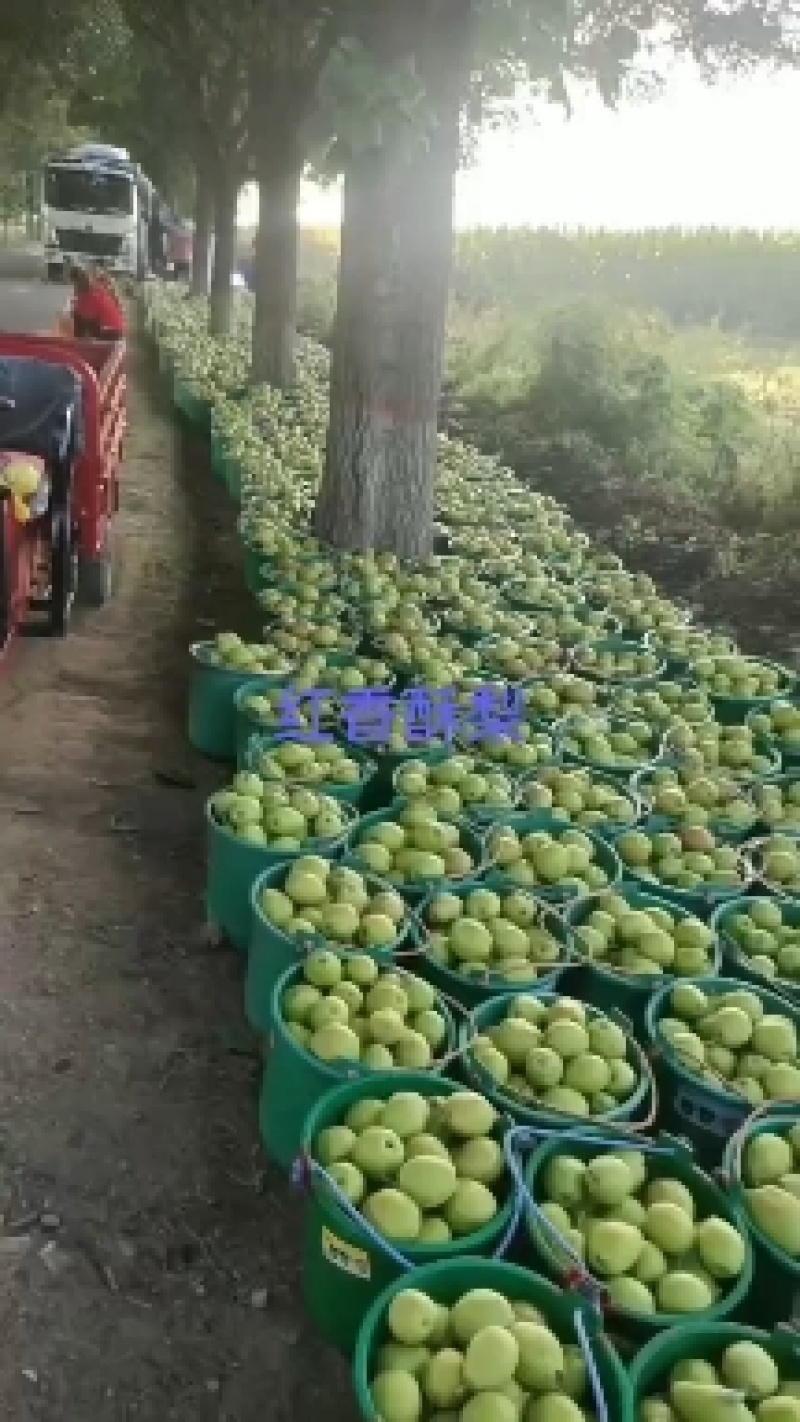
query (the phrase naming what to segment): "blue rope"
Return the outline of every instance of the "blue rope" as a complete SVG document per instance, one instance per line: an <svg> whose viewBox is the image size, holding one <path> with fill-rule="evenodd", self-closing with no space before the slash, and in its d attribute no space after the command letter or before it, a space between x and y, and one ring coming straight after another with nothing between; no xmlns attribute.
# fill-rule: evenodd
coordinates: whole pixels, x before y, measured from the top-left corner
<svg viewBox="0 0 800 1422"><path fill-rule="evenodd" d="M581 1285L587 1296L587 1301L598 1319L602 1314L603 1285L586 1267L582 1259L534 1200L523 1174L523 1152L532 1149L540 1139L551 1138L553 1133L549 1127L514 1126L505 1134L503 1141L504 1155L512 1182L513 1204L508 1228L493 1255L497 1259L502 1258L513 1240L525 1211L536 1219L540 1227L574 1263L581 1276ZM323 1184L347 1218L360 1230L375 1247L405 1272L413 1271L415 1265L374 1227L353 1204L326 1170L309 1155L296 1160L292 1170L292 1183L299 1188L309 1176ZM645 1139L640 1140L576 1125L559 1134L559 1141L581 1143L599 1147L619 1147L639 1150L644 1154L668 1156L677 1154L676 1146L659 1144ZM577 1306L572 1318L576 1336L584 1360L594 1400L598 1422L609 1422L609 1412L598 1367L593 1353L583 1309Z"/></svg>
<svg viewBox="0 0 800 1422"><path fill-rule="evenodd" d="M576 1308L573 1317L573 1321L578 1341L586 1366L597 1414L598 1422L608 1422L609 1414L602 1383L599 1372L591 1347L583 1315L581 1308Z"/></svg>
<svg viewBox="0 0 800 1422"><path fill-rule="evenodd" d="M504 1138L504 1155L514 1183L517 1203L534 1219L541 1230L573 1264L581 1275L582 1283L596 1311L600 1312L604 1286L587 1268L582 1258L547 1216L533 1197L523 1174L522 1152L534 1146L538 1138L551 1138L553 1133L549 1128L522 1126L512 1128ZM629 1137L608 1135L603 1131L577 1126L559 1133L559 1141L578 1142L600 1147L620 1147L639 1150L644 1154L675 1156L676 1148L670 1145L661 1145L648 1140L634 1141Z"/></svg>
<svg viewBox="0 0 800 1422"><path fill-rule="evenodd" d="M330 1193L341 1210L367 1237L374 1245L405 1271L412 1271L417 1266L390 1243L353 1204L331 1176L317 1161L310 1157L297 1160L292 1168L292 1184L301 1189L305 1173L320 1181ZM509 1225L492 1257L502 1258L511 1244L520 1222L524 1206L524 1199L516 1192L514 1199Z"/></svg>

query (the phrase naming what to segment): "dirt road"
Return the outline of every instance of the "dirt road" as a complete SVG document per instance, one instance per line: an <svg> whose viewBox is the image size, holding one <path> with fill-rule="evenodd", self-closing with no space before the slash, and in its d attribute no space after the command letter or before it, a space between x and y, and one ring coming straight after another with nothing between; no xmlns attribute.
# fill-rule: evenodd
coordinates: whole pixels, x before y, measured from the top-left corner
<svg viewBox="0 0 800 1422"><path fill-rule="evenodd" d="M44 266L36 248L21 250L0 249L0 331L46 331L51 330L64 309L69 296L69 287L58 283L49 283L44 280Z"/></svg>
<svg viewBox="0 0 800 1422"><path fill-rule="evenodd" d="M354 1415L346 1369L307 1332L299 1299L300 1211L287 1185L265 1164L256 1139L256 1065L243 1034L241 964L202 941L202 801L212 782L208 768L189 760L183 744L187 644L214 625L241 626L244 607L231 507L215 492L201 452L179 448L170 418L161 408L140 352L133 360L131 432L123 498L124 572L115 602L79 623L65 643L26 644L0 680L0 1312L0 1415L19 1422L343 1422ZM169 778L188 767L196 786L179 789Z"/></svg>

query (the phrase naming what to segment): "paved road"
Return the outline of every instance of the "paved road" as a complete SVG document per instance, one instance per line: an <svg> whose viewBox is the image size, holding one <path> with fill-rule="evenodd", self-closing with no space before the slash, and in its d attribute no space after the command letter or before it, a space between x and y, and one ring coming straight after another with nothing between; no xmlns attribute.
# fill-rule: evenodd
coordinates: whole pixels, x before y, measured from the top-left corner
<svg viewBox="0 0 800 1422"><path fill-rule="evenodd" d="M34 248L12 251L0 249L0 331L48 331L52 328L63 311L69 296L69 289L65 286L48 283L43 279L43 267L40 252Z"/></svg>

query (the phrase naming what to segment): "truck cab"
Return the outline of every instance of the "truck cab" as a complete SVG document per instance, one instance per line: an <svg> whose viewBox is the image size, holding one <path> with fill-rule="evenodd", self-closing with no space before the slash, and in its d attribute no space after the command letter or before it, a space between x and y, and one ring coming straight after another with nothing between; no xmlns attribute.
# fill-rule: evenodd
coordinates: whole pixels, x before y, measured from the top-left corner
<svg viewBox="0 0 800 1422"><path fill-rule="evenodd" d="M44 170L43 205L45 257L49 279L63 279L71 261L82 263L92 262L116 273L142 280L148 273L148 247L147 234L152 198L152 187L125 150L101 145L85 145L46 162Z"/></svg>

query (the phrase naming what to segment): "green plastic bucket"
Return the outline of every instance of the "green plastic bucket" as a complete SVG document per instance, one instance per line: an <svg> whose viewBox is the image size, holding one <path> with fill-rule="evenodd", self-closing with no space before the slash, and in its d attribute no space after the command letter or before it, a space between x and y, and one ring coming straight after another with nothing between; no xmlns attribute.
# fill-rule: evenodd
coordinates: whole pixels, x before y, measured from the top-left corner
<svg viewBox="0 0 800 1422"><path fill-rule="evenodd" d="M449 889L453 884L474 885L482 876L484 865L484 845L482 839L473 826L460 817L440 815L438 820L458 825L460 835L460 842L473 860L473 869L460 879L428 880L409 880L395 883L388 874L383 875L410 904L419 903L435 889ZM411 802L396 800L386 808L369 812L360 818L348 840L346 862L361 871L369 872L368 866L359 859L358 847L367 828L392 820Z"/></svg>
<svg viewBox="0 0 800 1422"><path fill-rule="evenodd" d="M675 984L668 983L654 993L646 1009L645 1026L655 1063L661 1103L660 1124L671 1133L682 1135L691 1142L701 1164L710 1168L719 1164L726 1142L736 1133L754 1109L751 1102L690 1071L659 1031L658 1024L663 1016L669 1015L669 996ZM750 988L759 996L768 1012L790 1017L800 1031L800 1010L787 999L759 984ZM687 980L711 997L743 989L740 979L703 977Z"/></svg>
<svg viewBox="0 0 800 1422"><path fill-rule="evenodd" d="M192 672L189 698L188 721L188 739L193 748L210 758L230 762L236 762L237 747L235 697L242 686L249 686L251 695L259 688L285 684L287 675L255 674L251 671L235 670L220 666L211 660L209 654L210 642L201 642L191 645Z"/></svg>
<svg viewBox="0 0 800 1422"><path fill-rule="evenodd" d="M565 903L581 895L581 891L572 885L540 885L518 884L491 859L491 832L486 841L487 862L484 876L487 887L494 888L501 892L508 892L516 888L527 888L539 898L552 903ZM559 819L549 811L508 814L492 826L492 833L508 827L520 835L541 831L558 838L575 827ZM594 862L607 874L607 882L604 888L613 888L622 879L622 866L613 845L595 831L581 829L580 833L590 840L594 848Z"/></svg>
<svg viewBox="0 0 800 1422"><path fill-rule="evenodd" d="M597 707L597 700L589 700L585 706L576 700L571 702L566 699L555 707L544 708L539 704L531 703L530 693L541 689L550 691L553 677L544 675L527 679L522 685L526 693L526 714L530 724L538 728L550 731L561 721L575 715L587 714L590 707ZM569 676L573 681L591 689L597 698L600 692L596 684L574 674L560 671L555 676ZM524 774L535 773L535 767Z"/></svg>
<svg viewBox="0 0 800 1422"><path fill-rule="evenodd" d="M537 1103L528 1103L505 1091L474 1059L468 1046L476 1035L504 1020L515 998L522 996L533 996L547 1003L564 994L538 987L525 993L507 992L490 999L474 1008L459 1032L459 1053L462 1075L469 1085L481 1092L503 1113L516 1123L540 1129L544 1127L557 1131L574 1127L617 1122L638 1130L648 1129L655 1115L656 1089L652 1071L646 1056L634 1037L630 1022L617 1010L602 1013L587 1003L588 1018L607 1017L625 1031L628 1046L627 1059L637 1072L638 1082L630 1096L606 1114L582 1118L549 1109ZM640 1122L633 1121L635 1113L641 1110L646 1118Z"/></svg>
<svg viewBox="0 0 800 1422"><path fill-rule="evenodd" d="M285 991L299 979L302 969L296 966L291 968L278 980L273 991L270 1030L269 1054L263 1072L259 1103L259 1123L261 1139L268 1156L286 1171L290 1171L301 1150L305 1120L322 1096L334 1087L350 1081L370 1081L383 1074L373 1071L357 1062L327 1063L307 1052L290 1033L283 1018L282 1001ZM439 998L437 1008L447 1023L447 1034L442 1057L432 1065L431 1075L437 1077L447 1066L456 1036L455 1024L448 1005ZM395 967L391 971L402 973L402 969Z"/></svg>
<svg viewBox="0 0 800 1422"><path fill-rule="evenodd" d="M262 570L268 565L268 557L258 547L245 542L243 549L244 575L245 584L249 592L256 595L264 585L266 580Z"/></svg>
<svg viewBox="0 0 800 1422"><path fill-rule="evenodd" d="M655 894L667 903L687 910L706 921L718 907L742 895L752 882L753 875L749 865L743 857L739 861L740 880L735 887L712 886L705 889L683 890L662 882L649 880L622 862L623 875L622 881L636 886L644 892ZM658 831L651 826L639 826L637 831L651 836ZM621 837L616 834L614 844Z"/></svg>
<svg viewBox="0 0 800 1422"><path fill-rule="evenodd" d="M210 432L210 406L207 400L194 391L181 377L175 376L173 390L173 399L175 407L179 414L193 430L200 434L208 436Z"/></svg>
<svg viewBox="0 0 800 1422"><path fill-rule="evenodd" d="M335 944L319 935L302 941L286 934L266 918L260 906L260 896L264 889L282 886L291 866L284 861L261 872L253 883L250 892L251 922L245 990L245 1013L253 1029L265 1036L270 1030L272 1019L272 1000L276 983L290 967L296 966L307 954L309 950L323 945L343 953L369 951L352 944ZM393 943L369 955L389 965L400 952L407 951L410 961L404 965L410 970L418 964L416 944L408 941L412 932L412 920L406 917ZM364 874L367 883L377 891L390 887L376 876Z"/></svg>
<svg viewBox="0 0 800 1422"><path fill-rule="evenodd" d="M774 701L791 699L797 691L798 677L787 668L767 659L761 658L746 658L743 660L756 661L760 665L770 667L774 670L780 672L783 679L782 684L775 692L765 696L745 697L708 693L714 710L716 720L722 725L737 725L746 723L748 716L757 711L767 709Z"/></svg>
<svg viewBox="0 0 800 1422"><path fill-rule="evenodd" d="M590 961L580 956L580 944L577 934L573 934L570 946L575 964L576 995L605 1013L616 1007L628 1017L637 1035L644 1029L645 1010L655 988L665 981L680 982L682 977L668 972L652 976L628 974L598 961ZM654 893L645 892L636 885L623 882L613 889L634 909L663 909L679 920L696 916L689 911ZM565 907L564 918L570 930L577 930L597 905L598 896L592 895L574 901ZM719 940L715 938L710 976L720 971L722 952Z"/></svg>
<svg viewBox="0 0 800 1422"><path fill-rule="evenodd" d="M777 830L766 836L746 842L742 849L752 873L755 883L764 890L781 901L800 903L800 886L795 884L787 885L778 883L766 878L763 867L763 851L768 841L778 839L793 841L800 852L800 832L785 832Z"/></svg>
<svg viewBox="0 0 800 1422"><path fill-rule="evenodd" d="M224 459L223 474L224 482L230 496L235 503L240 503L244 481L244 468L240 459L232 453L228 453Z"/></svg>
<svg viewBox="0 0 800 1422"><path fill-rule="evenodd" d="M535 665L528 661L526 665L512 668L497 653L506 638L505 634L493 634L480 640L475 644L474 651L480 658L483 677L487 682L522 683L534 677L542 676L563 668L564 650L554 638L541 638L536 635L529 619L521 613L519 626L515 629L514 638L529 648L536 648L540 655Z"/></svg>
<svg viewBox="0 0 800 1422"><path fill-rule="evenodd" d="M507 784L511 798L510 802L501 806L491 806L482 802L462 803L461 808L454 812L481 833L486 827L519 809L515 794L518 781L512 773L501 771L496 762L484 761L476 758L472 773L479 775L494 774L502 774ZM403 768L392 776L392 796L401 799L409 799L411 803L427 803L424 795L407 797L403 796L402 786L397 783ZM446 787L433 785L433 789Z"/></svg>
<svg viewBox="0 0 800 1422"><path fill-rule="evenodd" d="M749 712L745 720L746 725L760 734L773 752L780 756L782 765L785 771L790 772L800 770L800 749L786 745L779 732L772 730L766 733L757 726L753 727L753 720L757 718L759 714L758 710ZM798 697L796 691L791 700L793 704L797 705Z"/></svg>
<svg viewBox="0 0 800 1422"><path fill-rule="evenodd" d="M246 706L249 699L277 687L284 687L290 692L295 671L291 671L286 674L267 679L249 677L238 685L233 696L234 735L235 743L235 759L237 768L245 768L251 739L256 736L265 736L270 734L269 727Z"/></svg>
<svg viewBox="0 0 800 1422"><path fill-rule="evenodd" d="M746 1221L753 1247L755 1272L754 1282L744 1315L748 1321L769 1326L782 1323L796 1324L800 1314L800 1261L786 1254L756 1225L748 1211L741 1174L742 1155L747 1142L757 1135L770 1131L782 1136L791 1126L800 1122L800 1102L793 1105L775 1103L772 1107L762 1108L746 1121L725 1149L722 1174L735 1206Z"/></svg>
<svg viewBox="0 0 800 1422"><path fill-rule="evenodd" d="M634 763L605 762L591 759L568 747L565 742L573 723L579 718L573 713L562 718L554 724L553 730L557 752L567 768L571 766L585 769L593 775L601 776L616 782L625 788L630 788L632 777L649 767L659 754L661 743L660 731L653 726L649 744L642 748L642 759ZM626 730L627 719L609 715L608 722L612 730ZM587 718L591 720L591 712Z"/></svg>
<svg viewBox="0 0 800 1422"><path fill-rule="evenodd" d="M360 771L360 779L356 782L338 782L325 780L313 783L309 782L310 788L316 789L336 800L358 807L363 804L376 773L375 763L363 753L347 747L348 757L358 764ZM241 768L258 771L258 762L259 756L272 750L285 743L287 737L255 734L248 739ZM275 776L276 783L282 783L282 777Z"/></svg>
<svg viewBox="0 0 800 1422"><path fill-rule="evenodd" d="M665 831L675 833L685 827L680 818L653 811L650 797L653 786L654 767L649 767L632 777L631 783L647 810L641 827L651 833ZM747 786L740 784L741 795L752 807L752 818L744 826L721 818L710 818L705 826L721 843L732 845L742 844L751 836L758 821L758 812L755 804L747 792ZM679 762L671 757L663 757L663 764L668 767Z"/></svg>
<svg viewBox="0 0 800 1422"><path fill-rule="evenodd" d="M745 766L738 774L735 768L723 767L726 773L736 782L740 789L752 791L752 787L766 781L780 778L781 768L781 757L776 748L766 739L756 736L752 742L755 753L766 761L762 769ZM680 760L683 752L680 739L681 733L687 729L693 732L701 729L694 724L682 727L674 723L664 728L658 759L670 763L675 760ZM715 721L709 721L706 728L719 723ZM687 748L690 754L692 749L691 743Z"/></svg>
<svg viewBox="0 0 800 1422"><path fill-rule="evenodd" d="M491 1289L512 1300L524 1301L538 1309L561 1341L572 1345L582 1343L575 1318L580 1319L581 1332L587 1337L603 1398L607 1422L635 1422L628 1378L615 1351L600 1329L598 1319L584 1299L556 1289L552 1284L521 1267L503 1262L474 1257L420 1266L410 1280L401 1278L392 1283L375 1301L364 1318L355 1349L353 1376L358 1413L363 1422L382 1422L371 1398L370 1387L379 1348L387 1339L386 1315L394 1297L408 1287L426 1293L438 1303L450 1306L471 1289Z"/></svg>
<svg viewBox="0 0 800 1422"><path fill-rule="evenodd" d="M443 761L453 754L452 747L445 745L433 745L410 748L405 751L388 751L378 746L369 745L369 753L376 765L376 775L373 787L373 793L386 803L394 799L393 781L396 771L407 762L418 760L426 764L433 764ZM348 739L346 734L343 738L346 747L363 750L366 748L360 742Z"/></svg>
<svg viewBox="0 0 800 1422"><path fill-rule="evenodd" d="M665 663L661 660L651 672L637 673L618 672L606 673L584 663L582 656L588 647L595 651L623 652L628 651L634 654L652 650L644 642L624 635L600 638L572 647L570 655L570 662L573 670L582 677L610 686L622 684L639 687L652 685L664 676L666 669Z"/></svg>
<svg viewBox="0 0 800 1422"><path fill-rule="evenodd" d="M693 663L697 656L707 655L708 641L713 634L714 648L714 655L733 655L737 650L734 640L719 633L711 634L701 629L688 625L671 629L673 635L670 640L670 632L662 628L650 635L650 644L655 652L665 661L669 678L680 677L686 679L690 677ZM678 630L684 635L678 642L673 634Z"/></svg>
<svg viewBox="0 0 800 1422"><path fill-rule="evenodd" d="M224 434L220 430L217 425L216 420L212 420L210 446L210 458L212 474L217 482L223 484L225 483L225 473L227 454L227 446Z"/></svg>
<svg viewBox="0 0 800 1422"><path fill-rule="evenodd" d="M537 975L513 984L499 974L487 968L475 973L462 972L432 956L427 945L425 918L427 907L436 896L435 891L427 896L416 910L419 922L418 940L421 955L419 971L444 995L469 1010L490 998L508 992L512 986L518 993L525 993L537 987L555 989L570 963L568 936L565 932L563 921L548 902L538 899L532 891L518 890L536 906L536 922L543 922L546 929L560 940L562 960L556 966L547 966ZM481 884L450 886L444 891L462 899Z"/></svg>
<svg viewBox="0 0 800 1422"><path fill-rule="evenodd" d="M630 1366L628 1377L635 1410L648 1397L662 1393L672 1369L682 1360L698 1358L717 1364L723 1352L733 1343L747 1341L760 1345L773 1357L779 1368L795 1379L800 1373L800 1341L787 1330L769 1334L760 1330L731 1322L687 1322L652 1339L637 1355Z"/></svg>
<svg viewBox="0 0 800 1422"><path fill-rule="evenodd" d="M797 806L797 819L791 822L784 829L781 821L772 822L766 817L761 799L761 792L771 786L786 787L796 786L800 781L800 765L780 775L771 775L761 778L752 788L751 792L755 797L759 806L759 833L764 834L800 834L800 805Z"/></svg>
<svg viewBox="0 0 800 1422"><path fill-rule="evenodd" d="M748 908L759 901L758 896L742 896L720 907L712 916L710 923L718 935L725 961L725 968L731 975L757 987L772 986L788 995L800 994L800 982L778 977L770 978L752 966L748 957L726 928L730 919L738 914L747 914ZM779 906L784 922L792 926L800 926L800 902L781 898L775 900Z"/></svg>
<svg viewBox="0 0 800 1422"><path fill-rule="evenodd" d="M583 830L587 828L604 838L611 838L617 834L636 827L641 819L642 806L636 789L607 774L596 772L587 766L565 765L556 767L541 767L521 775L516 783L519 798L523 808L521 812L538 813L526 805L525 796L527 788L538 783L543 783L542 774L543 770L558 770L568 773L578 773L582 770L590 776L592 785L602 786L625 800L630 808L631 816L629 820L607 820L584 826L566 811L556 807L548 813L563 821L565 826Z"/></svg>
<svg viewBox="0 0 800 1422"><path fill-rule="evenodd" d="M713 1180L695 1165L685 1144L658 1134L652 1141L643 1142L649 1179L675 1178L689 1189L703 1219L711 1215L719 1216L735 1227L745 1241L745 1260L741 1273L729 1283L728 1289L710 1309L691 1316L699 1325L719 1319L729 1318L741 1308L748 1294L753 1279L753 1254L746 1226L736 1205ZM637 1149L637 1142L629 1135L612 1144L613 1130L598 1131L598 1145L579 1138L551 1139L544 1142L528 1160L524 1178L535 1203L542 1204L537 1186L546 1167L554 1155L565 1153L584 1161L620 1149ZM568 1280L571 1268L564 1256L560 1258L554 1241L531 1210L526 1215L526 1234L534 1255L534 1264L563 1287ZM685 1315L616 1310L607 1305L604 1310L609 1321L641 1344L655 1333L687 1321ZM648 1143L657 1146L659 1150L647 1150Z"/></svg>
<svg viewBox="0 0 800 1422"><path fill-rule="evenodd" d="M320 854L327 858L337 858L345 842L345 833L337 840L308 840L297 850L272 850L262 845L253 845L233 834L229 828L217 820L213 812L213 794L206 803L205 813L207 846L206 908L208 921L221 931L230 942L244 954L248 951L251 927L251 889L258 875L267 868L310 854Z"/></svg>
<svg viewBox="0 0 800 1422"><path fill-rule="evenodd" d="M404 1278L410 1282L415 1276L375 1240L367 1225L346 1212L324 1180L306 1169L308 1191L304 1232L304 1294L307 1311L324 1339L348 1355L353 1351L365 1313L381 1293L396 1280ZM303 1153L308 1161L321 1130L341 1122L348 1109L366 1096L383 1100L402 1090L428 1096L450 1095L464 1088L454 1081L421 1073L392 1072L340 1086L326 1093L306 1118L303 1134ZM394 1247L414 1272L418 1266L467 1255L491 1255L497 1251L510 1229L513 1205L513 1187L507 1175L500 1196L502 1205L490 1223L470 1235L433 1245L402 1244ZM502 1126L498 1120L495 1137L502 1142Z"/></svg>

